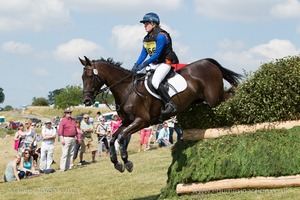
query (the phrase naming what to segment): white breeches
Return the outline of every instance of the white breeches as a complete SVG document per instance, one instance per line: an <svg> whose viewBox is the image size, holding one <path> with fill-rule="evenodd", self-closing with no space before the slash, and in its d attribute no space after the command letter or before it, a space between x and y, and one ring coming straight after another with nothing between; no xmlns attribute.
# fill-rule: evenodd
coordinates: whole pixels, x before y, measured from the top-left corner
<svg viewBox="0 0 300 200"><path fill-rule="evenodd" d="M169 72L171 68L171 66L167 64L163 63L155 65L150 65L151 69L155 69L155 70L152 80L152 84L155 89L158 89L159 85L165 77Z"/></svg>

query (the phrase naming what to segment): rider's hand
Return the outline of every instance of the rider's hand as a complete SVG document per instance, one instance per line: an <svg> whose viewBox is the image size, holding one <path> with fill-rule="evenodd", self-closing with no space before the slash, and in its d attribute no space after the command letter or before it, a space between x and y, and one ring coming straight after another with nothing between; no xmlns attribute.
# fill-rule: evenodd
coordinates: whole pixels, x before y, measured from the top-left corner
<svg viewBox="0 0 300 200"><path fill-rule="evenodd" d="M147 66L148 66L148 62L146 61L144 62L143 63L139 65L135 64L132 69L132 71L136 72L141 70Z"/></svg>
<svg viewBox="0 0 300 200"><path fill-rule="evenodd" d="M139 71L138 70L138 64L135 63L133 67L132 66L132 71L135 72Z"/></svg>

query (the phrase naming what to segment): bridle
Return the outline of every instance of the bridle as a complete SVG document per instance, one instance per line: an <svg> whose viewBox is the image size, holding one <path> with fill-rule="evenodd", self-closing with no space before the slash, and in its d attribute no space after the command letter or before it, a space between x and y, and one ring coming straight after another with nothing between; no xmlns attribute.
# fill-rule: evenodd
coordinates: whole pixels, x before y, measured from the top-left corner
<svg viewBox="0 0 300 200"><path fill-rule="evenodd" d="M117 85L129 77L137 73L131 73L125 77L121 79L117 82L109 86L103 87L105 88L100 88L99 90L95 90L95 88L94 86L92 90L87 90L83 91L83 96L89 98L88 94L93 94L93 98L95 99L98 94L102 93L102 94L101 98L106 105L111 110L113 110L106 101L108 93L110 89L111 88ZM87 70L92 70L93 81L93 85L95 86L97 80L100 84L104 85L105 84L101 81L100 76L94 62L92 62L92 68L87 68L86 66L82 69ZM118 111L123 104L125 103L129 96L129 94L133 91L131 90L130 90L127 95L125 99L121 102L121 104L117 106L116 110Z"/></svg>

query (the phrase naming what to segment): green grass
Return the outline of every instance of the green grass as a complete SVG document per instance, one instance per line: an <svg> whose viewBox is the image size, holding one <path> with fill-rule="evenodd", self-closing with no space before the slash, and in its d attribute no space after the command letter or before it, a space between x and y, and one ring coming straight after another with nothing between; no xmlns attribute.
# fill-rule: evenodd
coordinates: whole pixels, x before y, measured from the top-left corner
<svg viewBox="0 0 300 200"><path fill-rule="evenodd" d="M110 161L109 157L105 157L99 158L97 163L81 166L75 166L75 168L66 172L56 172L52 174L40 176L28 179L24 179L19 182L3 183L2 179L0 185L1 199L45 199L49 200L66 199L141 199L158 199L161 190L166 184L167 177L166 175L169 163L171 162L171 153L170 148L155 149L150 151L137 153L137 143L139 135L137 134L132 137L132 143L130 147L130 160L134 162L134 169L132 173L125 172L121 173L115 170L112 163ZM14 155L12 138L0 139L0 148L2 163L1 161L0 171L4 172L7 163ZM59 164L61 152L60 144L56 142L54 160ZM85 154L83 158L87 161L91 161L90 154ZM56 164L51 166L58 171L59 165Z"/></svg>
<svg viewBox="0 0 300 200"><path fill-rule="evenodd" d="M204 145L202 149L195 150L196 143L178 143L172 151L168 148L157 149L145 152L136 153L138 149L138 143L139 135L134 133L129 148L129 158L134 164L134 169L132 173L125 172L121 173L115 170L108 157L99 158L99 162L93 164L82 166L77 166L72 170L63 173L58 172L48 175L43 175L28 179L21 180L20 182L4 183L2 179L7 163L10 161L15 153L13 149L13 138L0 139L0 156L1 160L0 165L1 176L0 183L0 199L48 199L46 200L71 199L120 199L124 200L131 199L141 200L162 199L169 199L173 200L178 199L188 200L193 199L231 199L235 200L246 199L264 199L268 200L285 199L299 199L300 193L300 188L287 188L264 190L242 190L225 192L221 191L217 193L200 193L191 195L171 196L175 194L175 190L170 191L170 185L167 184L167 179L169 184L171 180L168 175L174 168L174 164L177 158L183 163L187 161L187 157L184 159L187 154L193 155L190 162L196 162L198 165L198 159L205 158L214 151L223 152L221 155L227 155L223 151L230 149L235 149L240 144L246 144L240 137L232 136L227 139L223 137L219 139L212 140L216 146L208 146L207 141L203 141ZM187 176L183 175L183 171L193 174L201 173L213 176L211 169L201 168L194 168L184 169L183 165L181 168L177 168L176 175L172 175L173 177L186 178ZM61 146L57 141L55 145L54 160L58 163L51 166L58 171L61 152ZM232 140L234 145L230 146L223 144L216 145L217 140L225 142L225 140ZM294 129L293 142L298 140L297 134L300 129ZM293 146L286 140L285 146L290 146L295 149L295 154L299 145ZM248 136L252 144L256 144L255 139L251 139L255 134ZM87 161L91 160L90 155L85 154L83 158ZM281 134L278 138L285 136ZM187 149L187 144L191 147ZM244 151L238 149L240 153ZM287 162L293 162L288 159ZM186 145L184 149L182 145ZM265 139L266 143L269 140ZM281 144L280 148L284 147ZM262 154L266 152L262 151Z"/></svg>

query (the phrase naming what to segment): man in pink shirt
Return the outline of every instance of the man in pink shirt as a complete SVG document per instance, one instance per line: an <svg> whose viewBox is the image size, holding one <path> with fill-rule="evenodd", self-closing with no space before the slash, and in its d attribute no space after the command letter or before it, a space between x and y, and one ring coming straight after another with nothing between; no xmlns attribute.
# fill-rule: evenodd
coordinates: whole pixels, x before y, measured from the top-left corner
<svg viewBox="0 0 300 200"><path fill-rule="evenodd" d="M76 123L75 119L71 117L72 112L69 107L64 111L65 115L65 116L61 121L59 125L58 133L60 137L60 141L62 145L62 152L60 164L60 171L65 171L71 168L70 164L73 157L74 152L75 138L76 136L79 145L81 142L80 137L80 133L77 132Z"/></svg>

